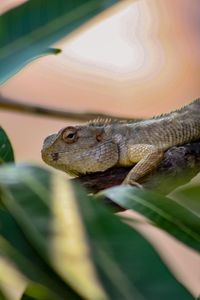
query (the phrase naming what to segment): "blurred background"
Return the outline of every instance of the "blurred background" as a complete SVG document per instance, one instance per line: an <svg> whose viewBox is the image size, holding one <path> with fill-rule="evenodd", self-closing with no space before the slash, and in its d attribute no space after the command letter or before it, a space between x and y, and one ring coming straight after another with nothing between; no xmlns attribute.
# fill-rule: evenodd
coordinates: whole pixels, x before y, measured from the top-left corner
<svg viewBox="0 0 200 300"><path fill-rule="evenodd" d="M81 112L88 111L100 112L127 117L148 117L173 110L187 104L200 96L200 9L199 0L142 0L138 1L123 1L105 11L54 46L62 49L62 53L56 56L48 56L39 59L30 64L0 88L0 92L5 96L17 100L60 108L64 110ZM45 137L72 123L73 122L38 116L25 115L1 110L0 115L1 124L8 134L13 144L17 161L29 161L43 164L40 157L40 150ZM171 259L171 265L187 284L194 294L199 294L200 264L200 259L198 255L157 230L146 226L144 232L149 238L153 236L156 247L164 249L163 254L168 261L167 254ZM13 6L23 2L18 0L0 0L0 11L3 12Z"/></svg>
<svg viewBox="0 0 200 300"><path fill-rule="evenodd" d="M25 102L31 102L72 111L92 111L101 112L128 117L147 117L176 109L200 96L200 6L198 0L156 0L142 1L123 1L102 13L75 32L53 46L62 48L62 53L55 56L51 55L39 59L30 64L0 88L0 92L5 96ZM8 133L14 145L17 161L27 160L41 163L40 151L43 138L72 122L42 117L18 114L10 112L0 111L1 124ZM2 12L11 7L25 1L1 0L0 8Z"/></svg>

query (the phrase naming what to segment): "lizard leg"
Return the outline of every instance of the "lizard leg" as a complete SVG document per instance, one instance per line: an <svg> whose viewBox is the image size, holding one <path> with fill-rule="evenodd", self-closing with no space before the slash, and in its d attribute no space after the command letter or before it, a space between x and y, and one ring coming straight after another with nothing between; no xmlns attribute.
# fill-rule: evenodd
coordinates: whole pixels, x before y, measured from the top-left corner
<svg viewBox="0 0 200 300"><path fill-rule="evenodd" d="M163 151L159 149L152 145L140 144L137 145L129 146L128 152L129 160L134 163L136 163L136 164L131 170L126 177L123 182L123 184L126 184L135 185L139 179L146 175L155 169L159 164L163 157L164 153Z"/></svg>

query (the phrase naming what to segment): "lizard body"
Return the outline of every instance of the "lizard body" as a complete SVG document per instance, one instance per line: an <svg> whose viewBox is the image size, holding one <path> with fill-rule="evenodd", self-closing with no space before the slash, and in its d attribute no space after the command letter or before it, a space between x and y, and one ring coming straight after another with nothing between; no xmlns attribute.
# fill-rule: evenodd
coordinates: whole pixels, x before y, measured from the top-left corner
<svg viewBox="0 0 200 300"><path fill-rule="evenodd" d="M176 146L191 142L200 138L200 98L192 103L176 111L150 119L143 121L135 122L98 120L84 125L70 126L60 130L57 134L50 135L45 139L42 151L42 158L47 164L73 175L77 175L102 171L102 172L114 166L129 166L133 165L133 167L125 179L123 183L133 184L141 178L156 168L162 159L165 151L172 146Z"/></svg>

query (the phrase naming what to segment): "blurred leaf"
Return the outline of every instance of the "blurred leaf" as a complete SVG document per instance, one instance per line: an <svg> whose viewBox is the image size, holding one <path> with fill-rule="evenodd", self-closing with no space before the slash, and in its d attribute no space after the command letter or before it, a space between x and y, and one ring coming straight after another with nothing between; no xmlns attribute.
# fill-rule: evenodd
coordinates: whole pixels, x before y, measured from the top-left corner
<svg viewBox="0 0 200 300"><path fill-rule="evenodd" d="M10 71L1 74L1 69L0 72L0 84L1 84L6 81L11 77L21 70L22 69L28 64L37 59L47 55L53 54L55 55L60 53L61 51L60 49L54 48L48 48L44 50L40 52L40 53L25 60L24 61L22 60L20 64L13 65L11 66L7 66L8 70L10 67Z"/></svg>
<svg viewBox="0 0 200 300"><path fill-rule="evenodd" d="M24 293L22 298L19 300L57 300L57 296L56 298L54 294L53 296L52 294L48 289L41 285L34 283L30 283L27 287Z"/></svg>
<svg viewBox="0 0 200 300"><path fill-rule="evenodd" d="M9 299L19 299L22 294L23 294L24 290L27 285L27 281L23 275L19 271L9 258L4 256L0 255L0 286L5 294L8 298Z"/></svg>
<svg viewBox="0 0 200 300"><path fill-rule="evenodd" d="M88 299L106 299L95 297L91 290L98 287L107 291L108 299L130 299L145 300L169 299L175 297L184 300L193 298L174 278L151 245L137 232L122 222L102 205L87 195L81 187L67 183L64 177L40 168L28 166L19 166L15 167L4 167L0 172L0 185L4 204L13 215L31 243L66 282L70 282L72 286Z"/></svg>
<svg viewBox="0 0 200 300"><path fill-rule="evenodd" d="M10 143L9 139L4 130L0 126L0 164L2 164L8 162L13 162L14 160L14 155L11 143Z"/></svg>
<svg viewBox="0 0 200 300"><path fill-rule="evenodd" d="M9 186L9 192L5 194L6 200L2 202L12 211L28 238L30 238L36 248L43 257L54 269L62 278L65 282L70 284L76 291L87 299L107 299L98 281L96 273L90 257L89 248L84 239L84 233L76 210L73 206L75 202L71 190L67 189L65 181L55 176L51 177L50 173L41 170L39 173L37 168L16 167L7 169L11 171L7 177L2 178L2 181L7 182ZM46 186L41 185L42 181ZM68 200L66 203L66 196Z"/></svg>
<svg viewBox="0 0 200 300"><path fill-rule="evenodd" d="M178 203L171 199L153 192L142 190L137 188L120 186L114 188L108 189L99 194L104 195L122 207L127 209L131 209L140 213L149 219L155 224L162 229L163 229L187 245L200 252L200 218L193 212L182 206Z"/></svg>
<svg viewBox="0 0 200 300"><path fill-rule="evenodd" d="M180 189L178 189L175 193L174 191L174 196L180 204L181 205L185 206L186 208L190 210L200 218L200 186L193 186L189 187L184 187Z"/></svg>
<svg viewBox="0 0 200 300"><path fill-rule="evenodd" d="M7 298L4 294L2 290L0 288L0 300L11 300Z"/></svg>
<svg viewBox="0 0 200 300"><path fill-rule="evenodd" d="M49 267L35 250L30 244L19 227L16 222L10 214L4 209L0 209L0 254L6 258L10 259L21 273L28 279L35 282L45 286L45 287L50 289L57 297L57 299L62 300L68 297L68 299L73 300L78 300L82 299L68 286L59 278L53 270Z"/></svg>
<svg viewBox="0 0 200 300"><path fill-rule="evenodd" d="M75 0L77 1L67 0L48 1L46 0L30 0L22 4L0 16L0 43L1 47L0 52L0 85L18 70L22 68L25 64L36 57L41 56L52 43L65 36L85 22L97 14L118 1L116 0Z"/></svg>

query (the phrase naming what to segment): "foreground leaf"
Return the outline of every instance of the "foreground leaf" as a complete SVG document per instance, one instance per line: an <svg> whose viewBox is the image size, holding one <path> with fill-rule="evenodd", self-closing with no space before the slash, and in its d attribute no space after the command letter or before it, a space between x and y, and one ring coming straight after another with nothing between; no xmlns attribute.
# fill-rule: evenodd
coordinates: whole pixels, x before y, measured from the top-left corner
<svg viewBox="0 0 200 300"><path fill-rule="evenodd" d="M0 164L2 164L8 162L13 162L14 160L14 153L12 147L12 146L8 137L4 130L0 126Z"/></svg>
<svg viewBox="0 0 200 300"><path fill-rule="evenodd" d="M21 295L22 295L27 284L27 281L12 262L11 260L4 256L2 257L0 254L0 286L9 300L13 299L19 299ZM1 226L1 221L0 224ZM0 298L1 300L1 295Z"/></svg>
<svg viewBox="0 0 200 300"><path fill-rule="evenodd" d="M9 259L24 276L28 279L34 282L38 283L51 290L54 294L58 300L62 300L66 298L72 300L80 300L81 298L55 274L51 268L42 260L40 256L30 244L20 229L11 215L4 209L0 209L0 253L2 257L5 257L5 259Z"/></svg>
<svg viewBox="0 0 200 300"><path fill-rule="evenodd" d="M7 298L4 294L2 290L0 288L0 299L3 300L11 300Z"/></svg>
<svg viewBox="0 0 200 300"><path fill-rule="evenodd" d="M55 1L37 0L29 0L13 9L0 16L0 43L1 47L0 52L0 85L29 61L43 54L50 45L66 35L94 16L114 3L119 2L116 0L79 0L73 1L59 0Z"/></svg>
<svg viewBox="0 0 200 300"><path fill-rule="evenodd" d="M32 283L30 283L27 287L21 299L19 300L57 300L57 297L54 295L47 289L43 286L38 284Z"/></svg>
<svg viewBox="0 0 200 300"><path fill-rule="evenodd" d="M155 224L159 227L175 237L182 242L196 250L200 252L200 219L195 213L171 199L150 191L147 191L136 188L130 187L124 187L121 186L109 189L99 194L105 196L109 198L114 202L126 209L131 209L140 213L149 219ZM198 205L200 207L200 201Z"/></svg>
<svg viewBox="0 0 200 300"><path fill-rule="evenodd" d="M71 285L76 291L87 299L107 299L98 281L96 272L90 258L89 247L84 241L84 233L79 220L75 206L75 204L71 190L66 188L66 185L62 178L52 177L47 172L43 171L37 172L36 168L17 167L13 169L7 168L11 170L10 177L3 176L2 181L6 182L8 179L9 190L6 194L2 196L3 202L6 207L10 209L21 226L27 236L36 248L46 261L62 278L66 283ZM14 200L13 195L18 195ZM66 197L69 199L66 203ZM41 182L45 183L42 186Z"/></svg>
<svg viewBox="0 0 200 300"><path fill-rule="evenodd" d="M190 210L200 218L200 186L198 185L199 186L184 187L178 190L174 193L174 196L180 204L180 205L184 206L189 210Z"/></svg>
<svg viewBox="0 0 200 300"><path fill-rule="evenodd" d="M84 190L79 186L67 184L64 177L40 168L28 166L19 166L14 168L6 167L0 171L0 185L4 204L13 215L29 241L32 245L63 279L67 283L87 299L130 299L145 300L167 299L175 297L184 300L193 298L174 278L151 245L138 233L122 222L92 197L88 197ZM149 270L152 271L149 277Z"/></svg>
<svg viewBox="0 0 200 300"><path fill-rule="evenodd" d="M8 64L7 68L6 66L7 70L6 72L1 74L1 70L0 73L0 84L4 83L6 81L11 77L17 73L22 69L28 64L34 61L35 60L47 55L52 55L52 54L56 55L60 53L61 51L60 49L54 48L48 48L40 52L36 55L34 57L34 55L25 59L23 59L20 61L22 62L15 65L9 66Z"/></svg>

